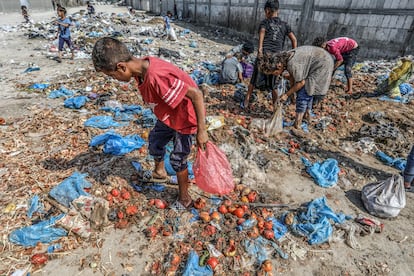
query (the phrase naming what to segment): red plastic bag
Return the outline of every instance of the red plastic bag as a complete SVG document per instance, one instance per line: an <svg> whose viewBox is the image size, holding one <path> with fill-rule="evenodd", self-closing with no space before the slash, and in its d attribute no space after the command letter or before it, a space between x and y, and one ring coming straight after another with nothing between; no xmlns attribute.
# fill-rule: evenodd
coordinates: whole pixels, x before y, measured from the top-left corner
<svg viewBox="0 0 414 276"><path fill-rule="evenodd" d="M193 168L196 185L202 190L209 193L223 195L227 194L234 189L234 184L231 166L225 155L217 146L210 142L207 142L205 152L200 148L198 148L196 159Z"/></svg>

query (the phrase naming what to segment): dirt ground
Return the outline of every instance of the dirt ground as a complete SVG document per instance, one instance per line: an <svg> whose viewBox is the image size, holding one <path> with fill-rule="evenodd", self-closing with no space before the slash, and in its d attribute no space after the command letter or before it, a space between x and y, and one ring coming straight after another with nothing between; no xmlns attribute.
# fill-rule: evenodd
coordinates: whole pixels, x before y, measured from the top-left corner
<svg viewBox="0 0 414 276"><path fill-rule="evenodd" d="M320 131L316 129L318 117L310 127L310 133L304 138L294 136L285 131L276 138L268 138L253 132L248 136L237 130L239 119L269 118L271 113L261 94L257 102L250 113L240 110L232 98L233 86L212 86L206 101L208 115L225 115L227 126L211 132L211 139L225 151L232 165L235 177L243 184L255 190L270 202L288 204L293 208L325 195L332 210L356 217L359 213L369 217L360 200L360 190L365 184L388 177L399 171L380 162L373 152L363 152L357 147L360 136L358 130L366 123L366 114L373 111L384 111L386 120L398 128L403 136L402 140L377 143L377 148L404 158L414 140L414 105L380 101L376 98L366 96L375 89L375 71L391 64L384 61L371 61L373 71L357 72L355 78L356 91L363 95L358 98L345 95L341 83L334 82L324 109L320 111L319 119L328 116L336 118L336 127ZM3 30L0 34L1 49L0 54L0 115L7 123L0 127L0 205L2 210L12 202L22 207L33 194L45 193L76 170L89 173L95 194L103 197L113 184L128 181L133 171L130 161L144 156L145 152L134 153L123 157L109 157L89 150L88 145L91 137L102 132L87 129L82 123L90 116L100 114L96 106L78 111L64 108L61 99L50 99L42 92L29 91L27 87L32 83L50 82L55 89L62 85L83 90L90 85L95 93L112 85L117 91L110 99L132 104L140 100L133 91L124 90L125 85L95 74L90 59L64 59L61 64L46 57L49 42L43 39L28 39L22 30L8 32ZM84 241L79 237L65 238L63 242L65 250L50 254L48 263L42 267L30 265L29 258L34 251L8 243L8 234L13 230L31 222L25 216L25 206L13 214L1 212L0 275L10 275L18 269L29 271L34 275L149 275L154 261L165 259L166 249L175 248L180 241L175 236L147 239L142 228L148 220L147 216L123 229L115 229L113 223L96 232L90 240ZM288 236L287 240L292 240L307 253L305 257L285 260L278 257L272 258L275 275L414 275L414 215L413 194L406 194L407 204L397 218L380 220L384 225L383 232L357 238L361 248L353 249L339 239L324 244L311 246L302 238ZM223 56L216 54L230 49L241 39L235 36L225 39L226 33L215 37L215 31L178 22L179 28L186 28L200 34L192 38L200 45L191 57L192 49L184 46L187 42L157 41L155 46L172 46L186 52L188 61L181 62L182 67L189 66L190 60L196 56L219 63ZM305 172L300 155L308 157L313 161L336 158L343 172L337 185L331 188L320 188ZM1 14L1 26L12 26L21 23L21 14ZM300 143L301 151L285 155L279 149L287 147L290 140ZM122 134L145 133L143 129L136 125L122 128ZM178 190L173 186L169 186L162 194L171 203ZM116 13L125 12L124 8L98 5L97 10ZM53 16L52 12L31 14L34 21L48 20ZM24 73L30 62L40 66L40 71ZM287 120L292 120L293 106L285 106ZM192 194L195 199L202 193L193 185ZM145 201L154 195L150 193L137 198ZM192 224L189 231L196 229L199 224ZM285 210L275 210L275 214L281 215ZM235 271L225 275L242 275ZM69 9L72 14L77 9Z"/></svg>

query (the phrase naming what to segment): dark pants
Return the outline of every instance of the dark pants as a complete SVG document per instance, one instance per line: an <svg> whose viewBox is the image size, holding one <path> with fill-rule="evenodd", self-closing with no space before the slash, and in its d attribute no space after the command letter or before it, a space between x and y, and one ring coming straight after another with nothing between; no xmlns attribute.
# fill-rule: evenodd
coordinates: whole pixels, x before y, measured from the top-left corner
<svg viewBox="0 0 414 276"><path fill-rule="evenodd" d="M149 135L149 153L153 156L155 161L159 162L163 160L166 152L166 145L171 141L173 141L173 150L170 155L170 162L175 172L180 172L187 168L187 158L191 151L192 141L193 135L187 134L182 134L169 127L160 121L158 120L155 126L151 131Z"/></svg>
<svg viewBox="0 0 414 276"><path fill-rule="evenodd" d="M352 78L352 68L356 61L356 57L357 57L359 51L359 47L357 47L348 52L342 54L344 66L345 67L344 72L345 70L345 76L348 78Z"/></svg>
<svg viewBox="0 0 414 276"><path fill-rule="evenodd" d="M413 145L409 154L407 158L407 162L406 167L403 174L404 176L404 181L410 183L411 185L414 179L414 145Z"/></svg>
<svg viewBox="0 0 414 276"><path fill-rule="evenodd" d="M68 38L63 38L59 36L59 43L58 47L59 51L63 51L64 45L64 43L66 43L70 49L71 50L73 50L73 47L70 37Z"/></svg>
<svg viewBox="0 0 414 276"><path fill-rule="evenodd" d="M266 75L258 71L257 59L254 65L254 66L254 67L252 76L250 80L250 84L254 86L255 88L260 89L264 89L270 91L277 89L278 84L277 79L277 77L273 75Z"/></svg>

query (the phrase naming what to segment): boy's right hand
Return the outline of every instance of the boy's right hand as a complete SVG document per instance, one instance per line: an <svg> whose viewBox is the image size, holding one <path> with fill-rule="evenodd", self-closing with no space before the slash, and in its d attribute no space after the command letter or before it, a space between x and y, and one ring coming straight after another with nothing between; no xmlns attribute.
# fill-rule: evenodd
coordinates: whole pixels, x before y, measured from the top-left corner
<svg viewBox="0 0 414 276"><path fill-rule="evenodd" d="M197 133L196 139L197 141L197 146L201 148L203 150L205 150L205 146L209 139L208 135L206 130L205 129L203 130L199 130Z"/></svg>

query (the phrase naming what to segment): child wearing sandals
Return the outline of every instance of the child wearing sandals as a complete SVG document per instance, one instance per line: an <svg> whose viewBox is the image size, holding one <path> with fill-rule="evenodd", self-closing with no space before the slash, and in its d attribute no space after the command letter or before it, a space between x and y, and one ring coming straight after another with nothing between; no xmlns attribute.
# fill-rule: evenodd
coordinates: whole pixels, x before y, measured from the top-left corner
<svg viewBox="0 0 414 276"><path fill-rule="evenodd" d="M58 25L59 45L58 47L59 51L59 55L57 61L60 63L62 59L62 52L64 48L64 44L66 43L70 49L71 51L71 59L73 59L74 58L73 45L71 41L71 36L70 29L71 21L70 19L66 17L66 9L63 7L58 7L58 11L57 12L59 17L56 23Z"/></svg>
<svg viewBox="0 0 414 276"><path fill-rule="evenodd" d="M173 140L173 150L170 156L171 165L176 172L179 190L178 199L171 208L181 210L186 209L192 205L192 199L188 192L189 187L187 163L187 158L190 153L194 134L196 134L197 145L203 149L208 139L205 123L205 112L203 95L189 75L174 65L158 58L152 57L145 57L139 58L132 56L125 44L113 38L106 37L97 41L92 52L92 58L96 70L121 81L128 82L131 78L135 79L144 102L151 107L158 120L155 126L151 131L149 137L149 152L155 159L155 169L151 172L145 171L141 177L143 182L160 182L168 177L164 165L164 157L166 150L166 145Z"/></svg>

